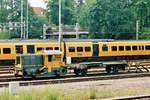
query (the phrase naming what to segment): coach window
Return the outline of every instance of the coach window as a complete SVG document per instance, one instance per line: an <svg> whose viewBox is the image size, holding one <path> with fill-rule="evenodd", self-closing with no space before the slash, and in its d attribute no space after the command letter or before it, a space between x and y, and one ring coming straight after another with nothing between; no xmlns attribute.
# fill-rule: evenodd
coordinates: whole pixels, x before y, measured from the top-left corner
<svg viewBox="0 0 150 100"><path fill-rule="evenodd" d="M145 48L146 50L150 50L150 46L148 45L146 45Z"/></svg>
<svg viewBox="0 0 150 100"><path fill-rule="evenodd" d="M102 51L108 51L108 46L104 44L102 47Z"/></svg>
<svg viewBox="0 0 150 100"><path fill-rule="evenodd" d="M51 47L47 47L46 50L53 50L53 48Z"/></svg>
<svg viewBox="0 0 150 100"><path fill-rule="evenodd" d="M124 46L119 46L119 51L124 51Z"/></svg>
<svg viewBox="0 0 150 100"><path fill-rule="evenodd" d="M83 47L77 47L77 52L83 52Z"/></svg>
<svg viewBox="0 0 150 100"><path fill-rule="evenodd" d="M9 48L3 48L3 54L10 54L11 53L11 49Z"/></svg>
<svg viewBox="0 0 150 100"><path fill-rule="evenodd" d="M43 50L43 48L39 47L38 46L37 51L39 51Z"/></svg>
<svg viewBox="0 0 150 100"><path fill-rule="evenodd" d="M23 46L19 45L16 45L16 53L19 54L23 54Z"/></svg>
<svg viewBox="0 0 150 100"><path fill-rule="evenodd" d="M141 50L141 46L139 46L139 50Z"/></svg>
<svg viewBox="0 0 150 100"><path fill-rule="evenodd" d="M126 51L130 51L131 50L131 46L127 46L125 47Z"/></svg>
<svg viewBox="0 0 150 100"><path fill-rule="evenodd" d="M55 50L59 50L59 47L55 47Z"/></svg>
<svg viewBox="0 0 150 100"><path fill-rule="evenodd" d="M144 50L144 46L142 46L142 50Z"/></svg>
<svg viewBox="0 0 150 100"><path fill-rule="evenodd" d="M91 47L85 47L85 52L90 52L91 51Z"/></svg>
<svg viewBox="0 0 150 100"><path fill-rule="evenodd" d="M137 46L132 46L132 50L137 50Z"/></svg>
<svg viewBox="0 0 150 100"><path fill-rule="evenodd" d="M69 47L69 52L75 52L75 47Z"/></svg>
<svg viewBox="0 0 150 100"><path fill-rule="evenodd" d="M117 51L117 46L112 46L111 50L112 48L112 51Z"/></svg>

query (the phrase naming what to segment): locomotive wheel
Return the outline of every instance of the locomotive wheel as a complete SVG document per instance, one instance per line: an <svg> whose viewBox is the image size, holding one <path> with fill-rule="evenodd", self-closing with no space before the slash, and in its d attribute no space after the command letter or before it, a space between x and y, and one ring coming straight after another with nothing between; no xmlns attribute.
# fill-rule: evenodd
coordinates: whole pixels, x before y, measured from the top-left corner
<svg viewBox="0 0 150 100"><path fill-rule="evenodd" d="M113 69L113 73L118 73L119 69L118 70L118 66L114 66L112 67Z"/></svg>
<svg viewBox="0 0 150 100"><path fill-rule="evenodd" d="M106 71L108 74L111 73L111 66L106 66Z"/></svg>
<svg viewBox="0 0 150 100"><path fill-rule="evenodd" d="M36 75L32 75L32 77L31 75L32 79L36 79Z"/></svg>
<svg viewBox="0 0 150 100"><path fill-rule="evenodd" d="M78 69L74 69L74 74L75 72L76 76L79 76L80 72L80 70Z"/></svg>
<svg viewBox="0 0 150 100"><path fill-rule="evenodd" d="M60 76L59 72L56 70L55 69L55 73L54 71L56 78L57 78L61 77Z"/></svg>
<svg viewBox="0 0 150 100"><path fill-rule="evenodd" d="M74 69L74 72L77 76L82 75L86 75L87 73L87 69Z"/></svg>
<svg viewBox="0 0 150 100"><path fill-rule="evenodd" d="M87 75L87 69L81 69L81 75L85 75L83 76Z"/></svg>

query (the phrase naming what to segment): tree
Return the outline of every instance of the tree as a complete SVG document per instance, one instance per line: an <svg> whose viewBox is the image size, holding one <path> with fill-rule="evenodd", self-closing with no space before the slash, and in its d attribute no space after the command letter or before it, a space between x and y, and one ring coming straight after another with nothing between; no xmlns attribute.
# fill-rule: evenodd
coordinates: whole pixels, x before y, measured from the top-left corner
<svg viewBox="0 0 150 100"><path fill-rule="evenodd" d="M74 4L75 4L74 0L62 0L62 18L61 16L62 20L62 24L66 24L69 25L74 24L75 7ZM48 19L50 19L51 23L57 25L58 25L59 21L58 19L59 17L59 0L50 0L48 3L47 9L47 13L46 14Z"/></svg>
<svg viewBox="0 0 150 100"><path fill-rule="evenodd" d="M93 4L94 2L95 4L96 0L85 0L85 2L82 1L84 0L79 0L79 2L77 6L76 7L76 22L80 24L80 26L86 29L88 28L88 19L89 21L88 17L89 11L91 6L92 8Z"/></svg>
<svg viewBox="0 0 150 100"><path fill-rule="evenodd" d="M132 0L132 4L135 11L136 16L137 20L140 20L140 26L141 24L140 28L143 29L141 28L150 26L150 0Z"/></svg>
<svg viewBox="0 0 150 100"><path fill-rule="evenodd" d="M27 1L28 0L23 0L23 9L24 7L23 12L24 12L23 15L23 19L26 23L27 13L26 9L27 10L26 8L28 4L29 8L28 11L29 15L28 13L29 17L28 16L29 20L28 18L29 25L28 23L29 27L29 38L40 38L40 37L42 34L42 30L43 24L46 24L47 22L45 17L38 16L34 13L32 8L29 5ZM21 0L8 0L7 5L7 9L3 7L4 9L1 13L0 11L0 15L4 15L0 17L2 18L1 19L4 23L13 22L20 22L21 16ZM16 29L11 30L12 38L16 37L20 38L20 28L18 28L16 32ZM5 21L4 19L5 17Z"/></svg>
<svg viewBox="0 0 150 100"><path fill-rule="evenodd" d="M135 23L135 17L133 13L131 8L128 5L128 0L97 0L97 2L90 8L89 17L88 24L89 22L89 29L91 32L98 33L100 32L105 33L134 33L135 31L135 27L134 29Z"/></svg>

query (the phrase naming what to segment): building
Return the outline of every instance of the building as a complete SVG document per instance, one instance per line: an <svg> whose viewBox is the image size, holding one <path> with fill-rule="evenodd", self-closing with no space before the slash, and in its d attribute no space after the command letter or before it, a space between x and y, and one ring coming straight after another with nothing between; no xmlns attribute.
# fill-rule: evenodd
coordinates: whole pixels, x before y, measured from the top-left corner
<svg viewBox="0 0 150 100"><path fill-rule="evenodd" d="M33 9L33 10L37 15L42 16L43 16L46 10L46 4L47 0L37 0L39 1L35 0L29 0L30 5Z"/></svg>
<svg viewBox="0 0 150 100"><path fill-rule="evenodd" d="M35 13L36 14L40 16L43 16L45 12L45 9L40 7L32 7L32 8Z"/></svg>

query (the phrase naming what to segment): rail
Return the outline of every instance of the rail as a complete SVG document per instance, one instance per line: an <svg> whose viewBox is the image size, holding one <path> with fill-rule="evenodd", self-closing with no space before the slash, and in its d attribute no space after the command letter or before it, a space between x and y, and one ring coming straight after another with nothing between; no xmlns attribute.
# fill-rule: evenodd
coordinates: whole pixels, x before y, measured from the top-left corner
<svg viewBox="0 0 150 100"><path fill-rule="evenodd" d="M150 70L149 71L150 64L150 60L144 60L142 61L129 61L128 63L128 67L129 67L128 71L131 71L134 67L136 70L134 71L138 72L138 71L142 72L145 71L149 72Z"/></svg>
<svg viewBox="0 0 150 100"><path fill-rule="evenodd" d="M141 100L139 99L144 100L149 100L150 99L150 95L141 95L137 96L131 96L118 98L111 99L114 100Z"/></svg>

